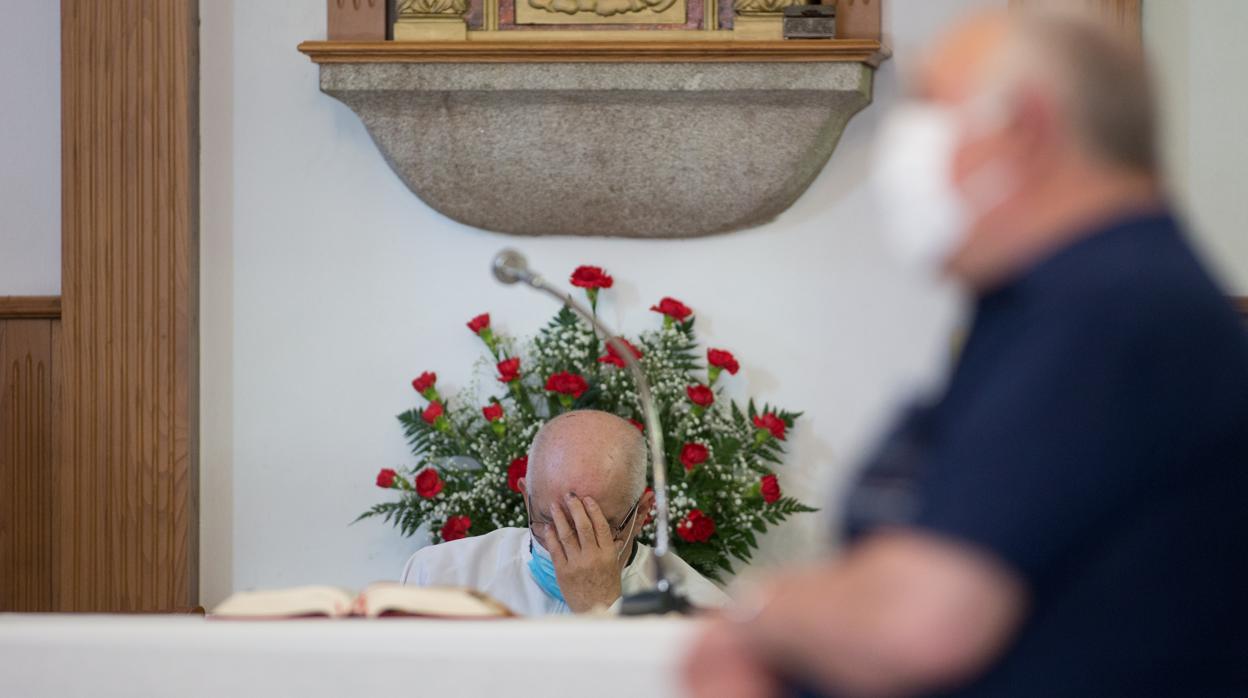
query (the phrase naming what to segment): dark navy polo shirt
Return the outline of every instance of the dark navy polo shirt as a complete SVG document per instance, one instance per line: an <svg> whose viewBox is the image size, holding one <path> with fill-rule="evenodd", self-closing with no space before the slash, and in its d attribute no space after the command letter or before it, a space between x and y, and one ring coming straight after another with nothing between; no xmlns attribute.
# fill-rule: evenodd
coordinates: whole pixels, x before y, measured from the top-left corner
<svg viewBox="0 0 1248 698"><path fill-rule="evenodd" d="M1057 252L1016 280L978 299L971 332L946 390L937 402L909 413L864 470L847 501L849 537L858 539L880 525L905 525L952 538L989 554L1016 572L1029 588L1029 615L1008 648L986 675L941 695L963 697L1107 698L1248 696L1248 333L1233 307L1196 258L1175 221L1165 214L1125 218Z"/></svg>

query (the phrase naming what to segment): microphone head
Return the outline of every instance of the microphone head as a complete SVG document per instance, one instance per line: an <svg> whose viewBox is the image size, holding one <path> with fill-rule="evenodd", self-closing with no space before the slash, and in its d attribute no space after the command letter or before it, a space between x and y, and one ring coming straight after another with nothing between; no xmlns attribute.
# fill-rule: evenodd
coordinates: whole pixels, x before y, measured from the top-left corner
<svg viewBox="0 0 1248 698"><path fill-rule="evenodd" d="M510 249L505 249L496 254L491 265L493 274L500 283L507 284L513 284L526 280L532 276L524 256L516 250Z"/></svg>

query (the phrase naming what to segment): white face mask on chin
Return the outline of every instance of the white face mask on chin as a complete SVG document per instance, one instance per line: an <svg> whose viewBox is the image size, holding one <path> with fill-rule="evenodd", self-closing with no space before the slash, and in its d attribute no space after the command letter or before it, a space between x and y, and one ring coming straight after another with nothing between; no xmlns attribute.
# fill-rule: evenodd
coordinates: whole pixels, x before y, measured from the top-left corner
<svg viewBox="0 0 1248 698"><path fill-rule="evenodd" d="M871 185L880 210L883 231L892 253L907 267L933 275L940 273L966 240L970 228L979 216L1005 199L1013 189L1014 178L1000 167L984 165L968 179L969 201L951 182L954 153L966 126L965 112L955 107L917 103L907 103L893 109L886 118L877 141L871 175Z"/></svg>

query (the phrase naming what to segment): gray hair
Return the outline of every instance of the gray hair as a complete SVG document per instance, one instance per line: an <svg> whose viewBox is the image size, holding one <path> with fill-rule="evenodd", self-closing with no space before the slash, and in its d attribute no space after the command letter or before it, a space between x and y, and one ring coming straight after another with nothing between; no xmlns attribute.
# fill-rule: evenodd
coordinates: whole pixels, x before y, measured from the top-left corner
<svg viewBox="0 0 1248 698"><path fill-rule="evenodd" d="M1088 15L1066 11L1026 12L1015 26L1012 48L1005 59L1010 77L1038 76L1049 81L1057 94L1085 151L1106 163L1145 173L1154 173L1158 170L1157 117L1151 78L1141 51Z"/></svg>
<svg viewBox="0 0 1248 698"><path fill-rule="evenodd" d="M645 491L649 462L649 453L647 441L642 434L638 433L635 438L631 438L627 447L628 479L628 485L631 492L630 500L638 500Z"/></svg>

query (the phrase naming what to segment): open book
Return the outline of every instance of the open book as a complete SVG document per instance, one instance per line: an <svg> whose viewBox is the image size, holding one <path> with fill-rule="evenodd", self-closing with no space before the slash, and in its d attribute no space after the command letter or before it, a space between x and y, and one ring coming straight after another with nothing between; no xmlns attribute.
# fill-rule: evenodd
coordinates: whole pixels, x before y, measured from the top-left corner
<svg viewBox="0 0 1248 698"><path fill-rule="evenodd" d="M254 619L308 617L379 617L402 616L459 619L500 618L516 615L505 606L484 594L469 589L407 586L392 583L376 583L357 595L335 587L323 586L307 586L276 590L241 592L233 594L213 610L209 617Z"/></svg>

